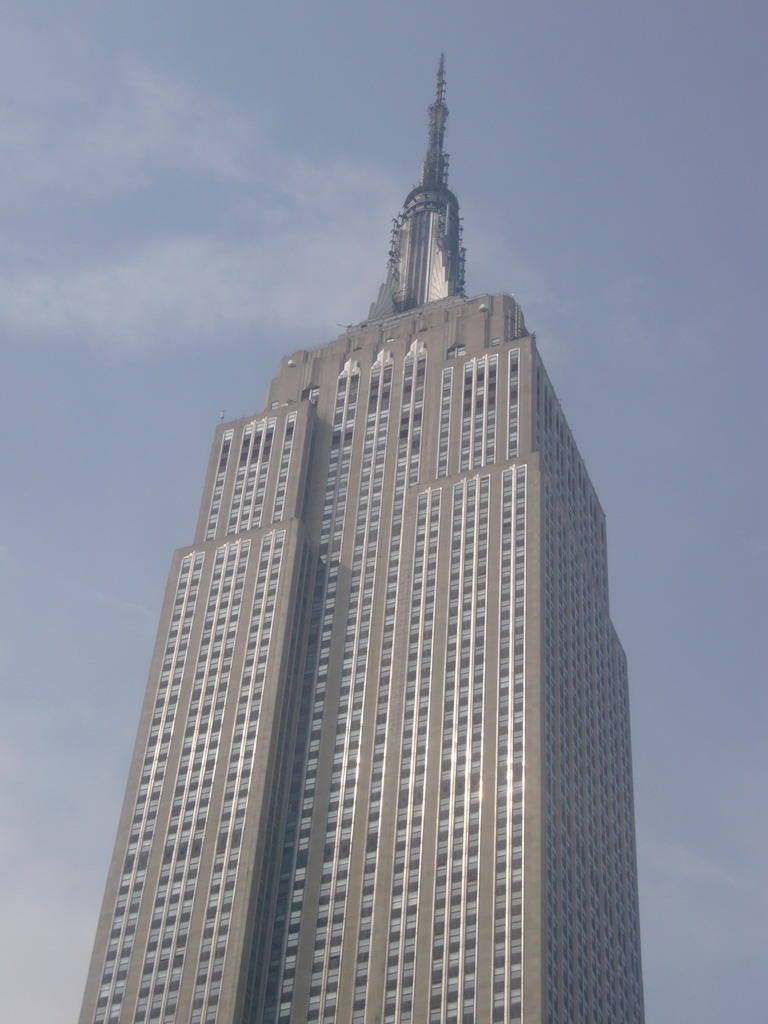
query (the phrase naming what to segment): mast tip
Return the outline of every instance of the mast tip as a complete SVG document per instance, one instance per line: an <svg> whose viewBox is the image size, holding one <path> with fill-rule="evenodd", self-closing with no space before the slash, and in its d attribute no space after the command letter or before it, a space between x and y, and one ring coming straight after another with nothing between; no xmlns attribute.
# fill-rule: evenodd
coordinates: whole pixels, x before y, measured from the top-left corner
<svg viewBox="0 0 768 1024"><path fill-rule="evenodd" d="M427 152L423 167L422 184L433 187L443 186L447 184L447 162L443 147L446 121L448 114L448 110L445 100L445 54L441 53L438 66L436 85L436 94L434 103L429 106L429 135Z"/></svg>

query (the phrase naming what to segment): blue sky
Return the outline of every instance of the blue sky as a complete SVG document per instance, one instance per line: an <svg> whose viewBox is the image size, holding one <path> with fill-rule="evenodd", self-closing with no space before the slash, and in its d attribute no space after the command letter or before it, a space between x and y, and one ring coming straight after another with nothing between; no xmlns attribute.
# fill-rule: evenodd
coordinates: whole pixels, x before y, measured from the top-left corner
<svg viewBox="0 0 768 1024"><path fill-rule="evenodd" d="M68 1024L77 1014L171 551L191 540L212 431L223 409L229 418L257 411L281 352L331 341L341 324L362 320L384 274L391 219L419 173L437 56L446 50L451 177L464 217L469 292L512 291L522 303L608 516L613 615L630 661L648 1024L758 1024L765 1013L766 825L766 674L765 269L766 265L765 6L753 0L446 2L192 2L7 0L0 50L0 418L3 493L0 545L1 814L0 917L5 953L0 966L0 1013L15 1024Z"/></svg>

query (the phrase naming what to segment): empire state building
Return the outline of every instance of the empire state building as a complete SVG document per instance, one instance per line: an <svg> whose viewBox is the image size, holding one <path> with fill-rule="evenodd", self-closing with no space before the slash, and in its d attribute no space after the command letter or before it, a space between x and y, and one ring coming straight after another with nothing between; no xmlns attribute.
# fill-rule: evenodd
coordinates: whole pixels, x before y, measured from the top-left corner
<svg viewBox="0 0 768 1024"><path fill-rule="evenodd" d="M519 305L510 294L465 297L458 201L447 185L445 83L441 60L422 175L394 224L387 275L367 319L323 347L287 354L269 388L263 412L221 425L216 431L194 541L174 556L81 1015L83 1024L643 1024L626 663L609 616L604 515Z"/></svg>

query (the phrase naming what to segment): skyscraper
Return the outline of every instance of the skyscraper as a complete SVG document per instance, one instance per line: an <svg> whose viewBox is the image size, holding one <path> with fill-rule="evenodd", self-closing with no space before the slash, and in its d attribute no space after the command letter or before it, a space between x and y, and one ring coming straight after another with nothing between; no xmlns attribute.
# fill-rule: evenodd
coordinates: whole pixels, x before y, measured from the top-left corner
<svg viewBox="0 0 768 1024"><path fill-rule="evenodd" d="M604 516L518 304L511 295L464 297L458 202L446 184L444 77L441 61L421 182L409 194L393 230L388 273L368 318L324 347L283 358L261 414L221 425L216 433L194 543L175 554L80 1020L82 1024L305 1024L640 1024L643 1020L625 658L609 619Z"/></svg>

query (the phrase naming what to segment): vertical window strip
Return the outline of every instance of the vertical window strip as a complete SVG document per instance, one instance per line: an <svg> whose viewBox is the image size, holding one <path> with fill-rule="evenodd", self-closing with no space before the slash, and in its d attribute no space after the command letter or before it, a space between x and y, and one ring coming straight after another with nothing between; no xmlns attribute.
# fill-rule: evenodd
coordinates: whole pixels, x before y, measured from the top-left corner
<svg viewBox="0 0 768 1024"><path fill-rule="evenodd" d="M219 991L216 986L216 978L223 967L228 935L227 927L240 863L240 843L246 815L257 742L261 701L268 660L285 534L280 531L268 534L262 539L244 661L239 688L236 723L227 761L227 784L219 816L218 838L206 909L206 922L197 970L197 980L191 1024L199 1020L215 1023Z"/></svg>
<svg viewBox="0 0 768 1024"><path fill-rule="evenodd" d="M287 482L291 458L296 420L296 413L292 413L286 418L284 437L279 468L279 472L273 511L273 520L278 521L282 520Z"/></svg>
<svg viewBox="0 0 768 1024"><path fill-rule="evenodd" d="M453 367L443 369L442 376L441 405L440 416L439 442L437 476L441 478L448 475L450 439L450 419L453 377Z"/></svg>
<svg viewBox="0 0 768 1024"><path fill-rule="evenodd" d="M371 787L369 801L367 849L363 879L361 917L357 951L357 971L355 987L355 1003L367 1003L367 989L369 977L367 966L369 962L374 892L379 869L378 842L381 830L382 794L384 758L390 714L390 701L402 537L403 515L409 456L409 429L414 363L412 358L405 358L404 367L392 513L387 569L383 635L379 672ZM364 1024L364 1009L353 1012L353 1024Z"/></svg>
<svg viewBox="0 0 768 1024"><path fill-rule="evenodd" d="M544 710L546 754L551 765L558 765L553 784L562 792L563 761L556 758L559 745L558 722L559 681L553 669L556 663L555 642L558 633L554 608L554 581L559 567L556 553L555 536L557 532L555 517L551 511L545 518L543 567L544 579L543 593L544 637L544 672L552 678L544 693ZM545 890L547 895L546 911L551 920L557 920L562 901L562 881L558 853L558 829L553 815L548 813L546 819L547 881ZM547 971L548 1005L552 1014L562 1018L560 981L562 966L554 953L559 939L551 938L547 954ZM550 480L544 476L543 503L545 508L551 509L552 493ZM538 439L540 404L537 400L536 422Z"/></svg>
<svg viewBox="0 0 768 1024"><path fill-rule="evenodd" d="M498 354L473 359L465 364L462 413L462 428L460 470L465 471L495 462L496 444Z"/></svg>
<svg viewBox="0 0 768 1024"><path fill-rule="evenodd" d="M206 539L212 539L215 535L219 516L224 485L232 441L234 434L233 430L227 430L223 435L213 492L209 512L206 535Z"/></svg>
<svg viewBox="0 0 768 1024"><path fill-rule="evenodd" d="M108 1014L119 1013L123 994L122 986L118 987L117 975L127 971L133 951L133 932L143 896L146 860L156 821L160 793L167 763L170 738L175 717L201 575L205 557L203 553L195 553L184 557L181 563L172 613L172 619L166 643L150 733L147 744L139 790L134 810L133 823L115 913L113 917L110 942L102 977L97 1010L94 1019L95 1024L102 1024Z"/></svg>
<svg viewBox="0 0 768 1024"><path fill-rule="evenodd" d="M263 432L263 423L255 424L251 423L244 428L240 447L240 451L234 485L227 528L227 535L235 534L239 528L242 513L246 475L249 463L253 460L252 445L256 460L258 460L258 453Z"/></svg>
<svg viewBox="0 0 768 1024"><path fill-rule="evenodd" d="M320 1012L324 1020L335 1020L339 957L343 938L343 923L347 899L347 878L351 837L354 815L362 713L367 675L368 644L378 541L389 416L393 363L374 364L371 373L362 457L362 469L355 527L355 541L352 560L350 590L337 722L329 812L326 825L326 848L329 852L323 867L323 878L328 886L329 905L320 907L318 917L332 921L330 936L325 929L325 944L321 947L316 943L311 984L320 987Z"/></svg>
<svg viewBox="0 0 768 1024"><path fill-rule="evenodd" d="M242 469L244 474L240 492L236 488L230 520L231 532L246 528L253 503L257 477L262 460L267 426L267 421L262 420L253 424L253 439L250 451L246 453L246 464L238 466L238 475Z"/></svg>
<svg viewBox="0 0 768 1024"><path fill-rule="evenodd" d="M517 458L519 452L518 432L519 428L519 369L520 349L512 349L509 353L508 400L508 426L507 459Z"/></svg>
<svg viewBox="0 0 768 1024"><path fill-rule="evenodd" d="M276 424L276 418L271 418L266 422L263 444L259 463L255 494L251 506L245 505L241 519L243 529L255 529L261 526L262 518L264 497L270 464L270 459Z"/></svg>
<svg viewBox="0 0 768 1024"><path fill-rule="evenodd" d="M525 518L526 512L525 467L505 471L502 482L502 552L500 606L501 610L499 659L500 673L497 749L496 835L497 845L495 891L493 1021L510 1024L521 1021L522 920L523 762L524 742L525 568Z"/></svg>
<svg viewBox="0 0 768 1024"><path fill-rule="evenodd" d="M144 995L140 995L133 1021L145 1021L150 998L155 1017L165 1014L171 1021L176 1008L170 1004L175 997L167 989L157 956L157 948L171 959L186 948L190 914L196 891L201 851L212 787L235 635L239 616L250 544L246 541L222 546L216 553L185 731L185 741L176 777L175 796L165 838L165 856L154 898L155 909L144 957ZM222 914L218 930L228 930L228 919ZM175 880L171 898L167 896L171 877Z"/></svg>
<svg viewBox="0 0 768 1024"><path fill-rule="evenodd" d="M401 409L400 432L401 440L404 436L406 440L406 451L407 467L406 478L409 483L411 482L412 459L412 441L414 421L414 409L416 400L417 382L415 372L416 362L413 355L409 353L404 359L403 386L403 391Z"/></svg>
<svg viewBox="0 0 768 1024"><path fill-rule="evenodd" d="M166 837L165 862L160 878L167 883L173 871L174 884L180 873L183 877L181 901L178 905L158 899L155 922L160 946L172 955L185 948L188 934L188 913L198 890L198 874L212 788L232 653L239 620L250 546L250 541L223 546L216 555L193 692L186 727L194 723L195 740L190 737L185 743L176 777L175 796ZM155 975L153 1009L162 1008L171 1021L176 1007L169 1005L173 996L166 991L162 973ZM218 928L229 928L223 917Z"/></svg>
<svg viewBox="0 0 768 1024"><path fill-rule="evenodd" d="M472 424L472 436L470 462L470 468L480 467L483 463L486 419L487 384L487 357L483 356L475 361L475 385L472 398L473 407Z"/></svg>
<svg viewBox="0 0 768 1024"><path fill-rule="evenodd" d="M285 947L288 928L295 914L300 916L302 906L289 905L292 880L303 879L306 872L306 861L296 860L297 829L301 811L303 775L317 772L317 757L309 758L309 728L312 694L308 685L300 685L302 673L306 682L306 666L313 663L316 635L315 627L319 613L315 597L315 561L309 545L305 540L302 549L297 585L299 605L291 625L291 646L289 657L288 677L293 681L299 705L296 712L299 730L290 765L284 767L291 774L283 842L274 860L279 879L277 886L273 926L269 937L255 933L251 949L249 976L243 1011L245 1021L254 1018L260 1013L262 1024L274 1024L279 994L280 975L282 970L289 979L295 976L297 947ZM303 624L309 616L308 643L304 646ZM270 893L265 889L263 895L266 902L270 900ZM264 957L268 957L268 967L264 972Z"/></svg>
<svg viewBox="0 0 768 1024"><path fill-rule="evenodd" d="M511 864L508 870L509 884L509 911L508 920L510 929L509 956L509 1024L518 1024L523 1018L522 993L522 962L525 948L515 946L514 932L519 931L522 939L523 889L524 785L525 763L524 759L525 741L525 642L526 562L527 469L521 465L515 472L514 577L513 701L514 715L512 738L512 823Z"/></svg>
<svg viewBox="0 0 768 1024"><path fill-rule="evenodd" d="M465 494L459 639L459 655L456 692L457 714L454 726L455 782L452 798L452 826L449 856L451 887L451 901L447 932L449 950L459 947L459 973L454 977L449 970L444 989L449 1013L452 1006L457 1008L457 1020L463 1020L463 996L465 959L467 954L465 926L466 884L466 848L469 828L468 817L468 804L471 781L472 709L471 683L473 670L473 601L476 570L476 553L475 542L477 507L477 479L466 482Z"/></svg>
<svg viewBox="0 0 768 1024"><path fill-rule="evenodd" d="M486 401L484 450L482 466L495 462L496 441L497 401L498 355L494 354L488 358L488 376Z"/></svg>
<svg viewBox="0 0 768 1024"><path fill-rule="evenodd" d="M494 933L493 1022L508 1024L510 957L510 938L508 928L512 830L509 812L512 780L512 739L513 717L511 705L511 694L513 686L511 655L513 644L513 549L514 527L514 470L504 472L502 481L500 605L499 656L499 678L497 724L496 838Z"/></svg>
<svg viewBox="0 0 768 1024"><path fill-rule="evenodd" d="M472 448L473 404L475 377L475 361L471 360L464 365L464 373L462 407L462 424L460 469L463 473L471 468Z"/></svg>
<svg viewBox="0 0 768 1024"><path fill-rule="evenodd" d="M450 949L450 926L455 919L460 922L461 864L457 869L457 886L454 891L453 839L455 827L455 803L457 792L463 786L464 780L459 780L461 770L458 734L461 716L459 675L462 605L462 566L465 562L466 481L453 487L450 569L448 595L448 627L444 691L437 859L435 882L435 907L433 919L433 964L430 1000L430 1024L441 1024L452 1009L452 1016L457 1014L458 978L452 1008L450 1004L448 984L449 967L460 961L459 944ZM458 829L459 836L463 830L461 825Z"/></svg>
<svg viewBox="0 0 768 1024"><path fill-rule="evenodd" d="M309 712L308 693L300 688L300 669L305 663L304 626L311 597L314 574L309 544L304 543L301 550L296 581L297 602L285 627L290 638L285 663L285 679L277 724L280 735L285 735L289 723L295 720L299 728L295 744L289 749L284 743L277 748L272 783L269 789L264 837L266 855L262 865L262 875L265 882L259 886L255 907L255 920L263 920L270 907L275 906L270 932L257 928L252 934L243 1005L243 1020L259 1019L264 1024L274 1019L275 995L275 966L269 960L269 945L280 942L286 924L286 895L289 878L282 875L280 867L286 857L292 857L294 846L294 828L297 816L296 797L299 781L291 777L293 766L305 763L307 734L305 727ZM288 797L285 827L281 828L279 809ZM290 785L287 795L284 789L289 781Z"/></svg>
<svg viewBox="0 0 768 1024"><path fill-rule="evenodd" d="M477 509L472 540L474 570L471 591L465 591L471 604L471 690L469 694L471 731L468 740L467 760L468 764L465 804L465 831L464 850L465 878L463 900L464 914L463 929L464 955L462 961L462 994L463 1004L461 1020L474 1021L476 989L478 893L480 829L481 825L481 798L483 771L482 742L485 729L484 695L485 691L485 657L488 572L488 540L490 505L490 477L484 476L474 482L475 486Z"/></svg>
<svg viewBox="0 0 768 1024"><path fill-rule="evenodd" d="M424 812L428 722L432 665L432 637L434 621L440 505L440 489L419 495L410 611L405 703L401 744L400 783L395 838L395 858L390 909L388 964L384 1023L410 1024L412 1015L423 818Z"/></svg>
<svg viewBox="0 0 768 1024"><path fill-rule="evenodd" d="M317 575L310 634L310 650L313 657L307 659L306 683L312 690L312 714L306 764L316 762L319 753L339 570L339 560L344 523L359 385L359 373L344 373L338 378L333 425L333 433L325 495L318 559L321 568ZM289 915L282 961L282 976L278 984L280 993L276 1019L282 1024L291 1021L293 1000L293 975L285 969L286 956L294 955L298 948L305 883L305 868L297 869L295 865L306 862L316 788L316 772L305 771L300 805L301 812L297 825L296 857L292 872L291 893L288 901Z"/></svg>
<svg viewBox="0 0 768 1024"><path fill-rule="evenodd" d="M412 998L413 963L405 970L402 945L408 925L411 842L415 838L415 855L418 860L420 826L413 836L413 812L410 799L423 794L416 794L413 787L414 751L415 742L414 731L417 715L419 629L423 596L424 570L429 496L427 492L420 495L418 499L409 621L408 647L400 753L399 791L395 827L395 851L390 902L387 962L388 966L385 995L384 1024L393 1024L398 1011L400 1024L410 1024L410 1006L403 1012L403 998ZM418 863L414 876L418 880Z"/></svg>
<svg viewBox="0 0 768 1024"><path fill-rule="evenodd" d="M418 484L419 476L422 430L422 424L427 353L419 353L415 360L415 378L413 390L413 400L409 428L409 467L408 480L409 484Z"/></svg>
<svg viewBox="0 0 768 1024"><path fill-rule="evenodd" d="M479 851L481 816L482 743L484 726L485 654L485 619L487 596L488 539L490 507L490 477L475 478L454 487L447 651L443 725L441 779L433 947L433 969L430 1020L435 1024L451 1018L469 1024L475 1017Z"/></svg>

